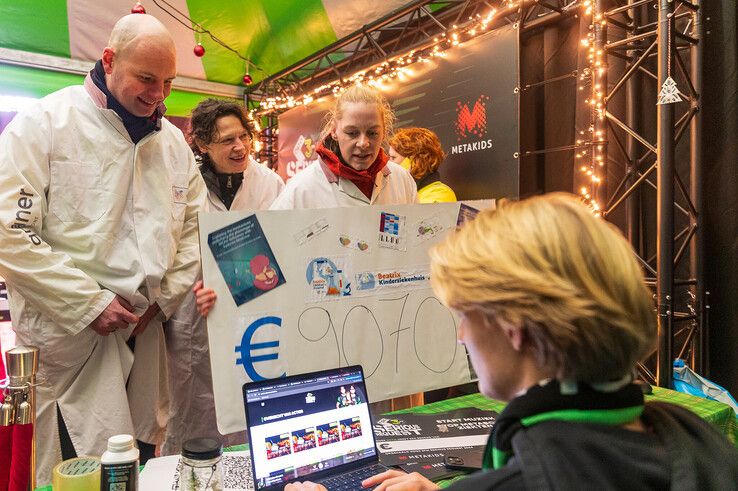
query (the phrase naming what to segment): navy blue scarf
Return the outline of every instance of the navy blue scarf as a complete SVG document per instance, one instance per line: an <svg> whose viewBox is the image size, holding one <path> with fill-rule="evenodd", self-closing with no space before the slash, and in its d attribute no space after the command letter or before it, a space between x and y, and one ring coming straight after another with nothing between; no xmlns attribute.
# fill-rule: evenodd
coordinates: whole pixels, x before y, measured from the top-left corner
<svg viewBox="0 0 738 491"><path fill-rule="evenodd" d="M161 127L161 118L163 115L158 107L152 116L148 117L139 117L132 114L119 103L107 88L105 80L105 72L99 59L90 73L92 79L96 86L106 95L107 101L107 108L112 110L120 116L125 127L133 143L136 144L149 134L155 131L159 131Z"/></svg>

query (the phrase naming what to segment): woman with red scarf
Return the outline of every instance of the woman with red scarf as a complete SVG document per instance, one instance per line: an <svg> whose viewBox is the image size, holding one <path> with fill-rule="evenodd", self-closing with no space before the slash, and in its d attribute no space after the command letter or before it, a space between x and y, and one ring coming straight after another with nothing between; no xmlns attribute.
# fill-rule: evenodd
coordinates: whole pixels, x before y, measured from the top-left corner
<svg viewBox="0 0 738 491"><path fill-rule="evenodd" d="M392 130L394 116L388 103L378 91L367 86L353 85L338 97L325 125L316 151L319 156L319 161L309 166L289 180L280 196L273 203L270 209L290 209L323 208L377 204L411 204L417 202L417 191L415 182L407 170L391 162L382 147Z"/></svg>
<svg viewBox="0 0 738 491"><path fill-rule="evenodd" d="M414 179L406 169L390 161L382 147L392 132L394 116L388 102L377 90L361 85L353 85L337 98L325 124L316 151L320 158L290 179L281 193L272 204L270 209L330 208L348 206L403 204L417 203L417 189ZM378 413L423 403L421 398L410 396L374 406L373 411ZM196 292L198 308L202 315L206 315L215 303L216 295L213 290L203 288Z"/></svg>

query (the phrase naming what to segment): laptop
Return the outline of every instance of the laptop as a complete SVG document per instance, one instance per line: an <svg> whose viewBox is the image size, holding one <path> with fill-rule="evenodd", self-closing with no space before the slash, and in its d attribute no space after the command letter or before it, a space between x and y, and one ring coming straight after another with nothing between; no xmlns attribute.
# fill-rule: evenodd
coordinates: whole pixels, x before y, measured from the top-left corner
<svg viewBox="0 0 738 491"><path fill-rule="evenodd" d="M330 491L361 490L361 480L388 469L379 463L363 373L361 366L351 366L243 384L243 394L249 437L253 477L256 491L282 490L288 482L307 480L323 484Z"/></svg>

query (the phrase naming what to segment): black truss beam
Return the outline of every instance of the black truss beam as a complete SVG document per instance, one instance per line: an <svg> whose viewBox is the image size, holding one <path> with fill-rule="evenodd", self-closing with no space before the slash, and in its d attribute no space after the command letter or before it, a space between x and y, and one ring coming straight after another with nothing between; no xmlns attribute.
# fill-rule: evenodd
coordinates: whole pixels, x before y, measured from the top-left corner
<svg viewBox="0 0 738 491"><path fill-rule="evenodd" d="M538 29L564 16L573 15L576 9L571 8L575 3L562 0L525 0L513 4L502 1L493 2L485 0L417 0L360 29L314 54L263 80L247 90L247 101L258 102L275 95L288 96L299 96L336 81L345 81L354 74L408 53L428 50L435 46L448 47L452 43L447 34L455 28L461 28L475 21L495 7L496 14L490 25L490 29L505 23L519 22L522 30Z"/></svg>
<svg viewBox="0 0 738 491"><path fill-rule="evenodd" d="M672 363L675 357L687 357L690 365L699 372L707 374L708 309L703 267L704 247L702 220L702 118L700 107L703 30L700 3L683 0L628 0L627 6L604 0L594 0L594 46L604 54L604 66L609 66L608 58L619 60L619 74L610 69L599 80L593 77L592 82L608 88L601 99L603 119L593 110L592 125L596 132L592 143L606 149L606 162L621 164L626 173L604 202L603 216L608 217L624 205L629 237L638 253L639 261L650 274L646 281L654 290L659 338L656 355L641 366L641 375L651 382L667 387L672 384ZM656 131L643 124L643 115L653 110L644 107L643 83L648 86L652 96L660 94L668 78L678 81L680 102L664 100L656 108ZM688 128L690 137L686 150L677 151L677 146ZM651 254L644 247L644 237L656 242ZM688 49L690 54L688 62L679 52ZM652 155L656 160L642 170ZM652 195L650 200L642 199L647 191ZM590 69L594 75L599 66L592 65ZM653 9L658 9L658 18L653 18ZM616 143L608 153L608 142Z"/></svg>

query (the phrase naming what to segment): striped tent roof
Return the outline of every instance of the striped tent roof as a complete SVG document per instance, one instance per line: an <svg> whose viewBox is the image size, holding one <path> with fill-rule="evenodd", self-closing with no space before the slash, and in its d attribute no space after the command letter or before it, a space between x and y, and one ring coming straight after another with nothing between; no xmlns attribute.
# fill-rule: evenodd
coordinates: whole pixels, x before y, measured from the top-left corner
<svg viewBox="0 0 738 491"><path fill-rule="evenodd" d="M247 69L246 62L205 35L200 35L192 30L188 18L197 23L256 65L248 70L255 82L288 66L317 51L389 12L407 4L407 0L205 0L141 0L147 12L162 21L174 35L178 53L178 77L221 84L221 89L231 87L231 96L236 97L242 90L242 78ZM98 59L115 20L130 12L134 0L1 0L0 5L0 95L26 95L40 97L67 85L80 83L81 75L4 64L2 60L23 58L48 60L85 66ZM186 88L173 91L167 102L169 114L186 116L208 90L206 84L199 89ZM199 59L193 53L193 48L199 41L205 49L206 55Z"/></svg>

